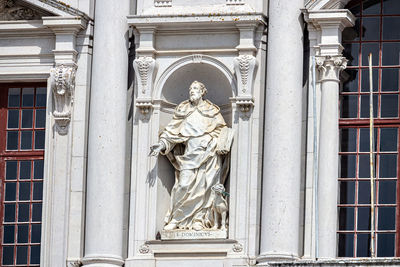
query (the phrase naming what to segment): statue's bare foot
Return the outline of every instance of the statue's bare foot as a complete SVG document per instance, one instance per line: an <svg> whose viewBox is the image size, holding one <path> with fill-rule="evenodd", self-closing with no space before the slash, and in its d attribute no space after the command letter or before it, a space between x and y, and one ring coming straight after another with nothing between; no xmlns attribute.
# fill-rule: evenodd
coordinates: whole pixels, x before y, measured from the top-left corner
<svg viewBox="0 0 400 267"><path fill-rule="evenodd" d="M218 229L218 225L214 225L212 228L212 230L217 230Z"/></svg>
<svg viewBox="0 0 400 267"><path fill-rule="evenodd" d="M197 231L203 230L203 225L202 227L201 223L197 223L199 222L193 224L193 229Z"/></svg>
<svg viewBox="0 0 400 267"><path fill-rule="evenodd" d="M165 227L164 225L164 230L171 231L169 230L173 230L177 228L177 224L173 223L171 223L167 224Z"/></svg>
<svg viewBox="0 0 400 267"><path fill-rule="evenodd" d="M222 225L220 229L220 230L224 230L223 231L227 230L226 226L224 225Z"/></svg>

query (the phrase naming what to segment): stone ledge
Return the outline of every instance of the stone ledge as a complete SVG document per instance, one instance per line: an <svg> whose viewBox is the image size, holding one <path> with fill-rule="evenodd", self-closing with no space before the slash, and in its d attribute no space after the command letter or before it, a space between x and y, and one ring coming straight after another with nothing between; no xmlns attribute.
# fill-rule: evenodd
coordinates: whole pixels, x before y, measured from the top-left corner
<svg viewBox="0 0 400 267"><path fill-rule="evenodd" d="M269 262L265 264L261 264L257 266L271 266L278 267L293 266L302 267L311 266L332 267L340 267L345 266L349 267L354 266L354 267L359 266L373 266L377 267L384 266L400 266L400 258L367 258L349 259L345 259L341 259L323 260L301 260L290 262Z"/></svg>

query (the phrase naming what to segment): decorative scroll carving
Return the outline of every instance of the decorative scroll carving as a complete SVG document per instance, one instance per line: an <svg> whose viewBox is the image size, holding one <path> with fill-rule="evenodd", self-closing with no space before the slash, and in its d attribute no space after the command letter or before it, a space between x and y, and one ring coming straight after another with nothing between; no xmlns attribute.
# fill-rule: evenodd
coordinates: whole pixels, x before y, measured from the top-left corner
<svg viewBox="0 0 400 267"><path fill-rule="evenodd" d="M347 66L347 62L348 60L340 55L341 56L322 56L316 57L316 64L318 68L320 71L320 81L323 81L330 80L339 82L339 78L340 72L346 68Z"/></svg>
<svg viewBox="0 0 400 267"><path fill-rule="evenodd" d="M151 252L150 247L146 244L144 244L139 247L139 252L142 254L147 254Z"/></svg>
<svg viewBox="0 0 400 267"><path fill-rule="evenodd" d="M19 20L30 20L41 19L42 14L34 10L17 4L15 0L0 0L0 21Z"/></svg>
<svg viewBox="0 0 400 267"><path fill-rule="evenodd" d="M55 120L55 124L57 129L59 133L63 135L67 133L69 123L71 119L71 111L72 97L75 85L75 80L76 66L69 66L59 65L50 70L50 85L53 93L54 105L53 116Z"/></svg>
<svg viewBox="0 0 400 267"><path fill-rule="evenodd" d="M141 56L134 60L134 67L136 76L138 83L138 96L136 100L136 105L140 110L143 114L147 114L151 110L152 104L152 98L151 100L153 82L155 74L156 66L156 61L151 57L145 56Z"/></svg>
<svg viewBox="0 0 400 267"><path fill-rule="evenodd" d="M154 2L154 6L157 7L171 7L172 5L172 0L155 0Z"/></svg>
<svg viewBox="0 0 400 267"><path fill-rule="evenodd" d="M243 245L239 243L235 243L233 246L232 251L236 253L239 253L243 251Z"/></svg>
<svg viewBox="0 0 400 267"><path fill-rule="evenodd" d="M258 64L256 58L251 55L243 54L245 55L240 55L234 59L234 66L237 79L238 83L238 94L236 103L240 108L241 112L248 112L254 104L253 97L253 84Z"/></svg>

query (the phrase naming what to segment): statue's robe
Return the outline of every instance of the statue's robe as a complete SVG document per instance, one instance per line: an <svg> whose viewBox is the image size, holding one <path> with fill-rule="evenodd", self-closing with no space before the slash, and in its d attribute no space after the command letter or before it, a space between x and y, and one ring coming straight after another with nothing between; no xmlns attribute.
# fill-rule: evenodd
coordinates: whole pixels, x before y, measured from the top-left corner
<svg viewBox="0 0 400 267"><path fill-rule="evenodd" d="M177 224L178 229L192 229L193 224L200 225L205 229L212 228L216 222L211 210L213 202L213 197L211 193L211 187L216 184L224 180L222 166L222 156L217 151L218 138L222 128L227 126L220 112L219 107L205 99L196 106L192 105L190 101L185 101L178 105L174 113L173 118L160 135L160 142L164 143L166 149L162 153L168 157L175 169L175 183L172 189L170 207L166 215L165 220L166 225L172 223Z"/></svg>

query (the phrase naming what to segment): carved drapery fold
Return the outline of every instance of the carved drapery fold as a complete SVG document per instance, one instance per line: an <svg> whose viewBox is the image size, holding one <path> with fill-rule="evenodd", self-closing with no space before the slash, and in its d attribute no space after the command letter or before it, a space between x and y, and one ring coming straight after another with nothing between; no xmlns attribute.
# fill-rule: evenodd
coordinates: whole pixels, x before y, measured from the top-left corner
<svg viewBox="0 0 400 267"><path fill-rule="evenodd" d="M348 60L344 57L340 55L338 56L320 56L316 57L316 64L318 68L320 71L320 80L321 82L326 81L335 81L339 82L340 80L340 72L346 68Z"/></svg>
<svg viewBox="0 0 400 267"><path fill-rule="evenodd" d="M154 58L147 56L140 56L134 60L134 64L133 64L138 85L138 95L136 101L136 105L140 110L144 114L149 113L152 106L152 90L156 67L156 62Z"/></svg>
<svg viewBox="0 0 400 267"><path fill-rule="evenodd" d="M59 65L51 69L50 74L50 85L52 90L54 102L53 111L53 116L55 121L55 125L57 130L60 134L65 135L68 130L68 126L71 119L71 109L73 93L75 85L76 66L69 66Z"/></svg>
<svg viewBox="0 0 400 267"><path fill-rule="evenodd" d="M247 54L243 54L238 56L239 57L234 58L234 67L237 79L238 87L238 93L236 98L236 102L242 112L248 112L254 104L253 93L253 85L257 69L258 63L255 57Z"/></svg>

